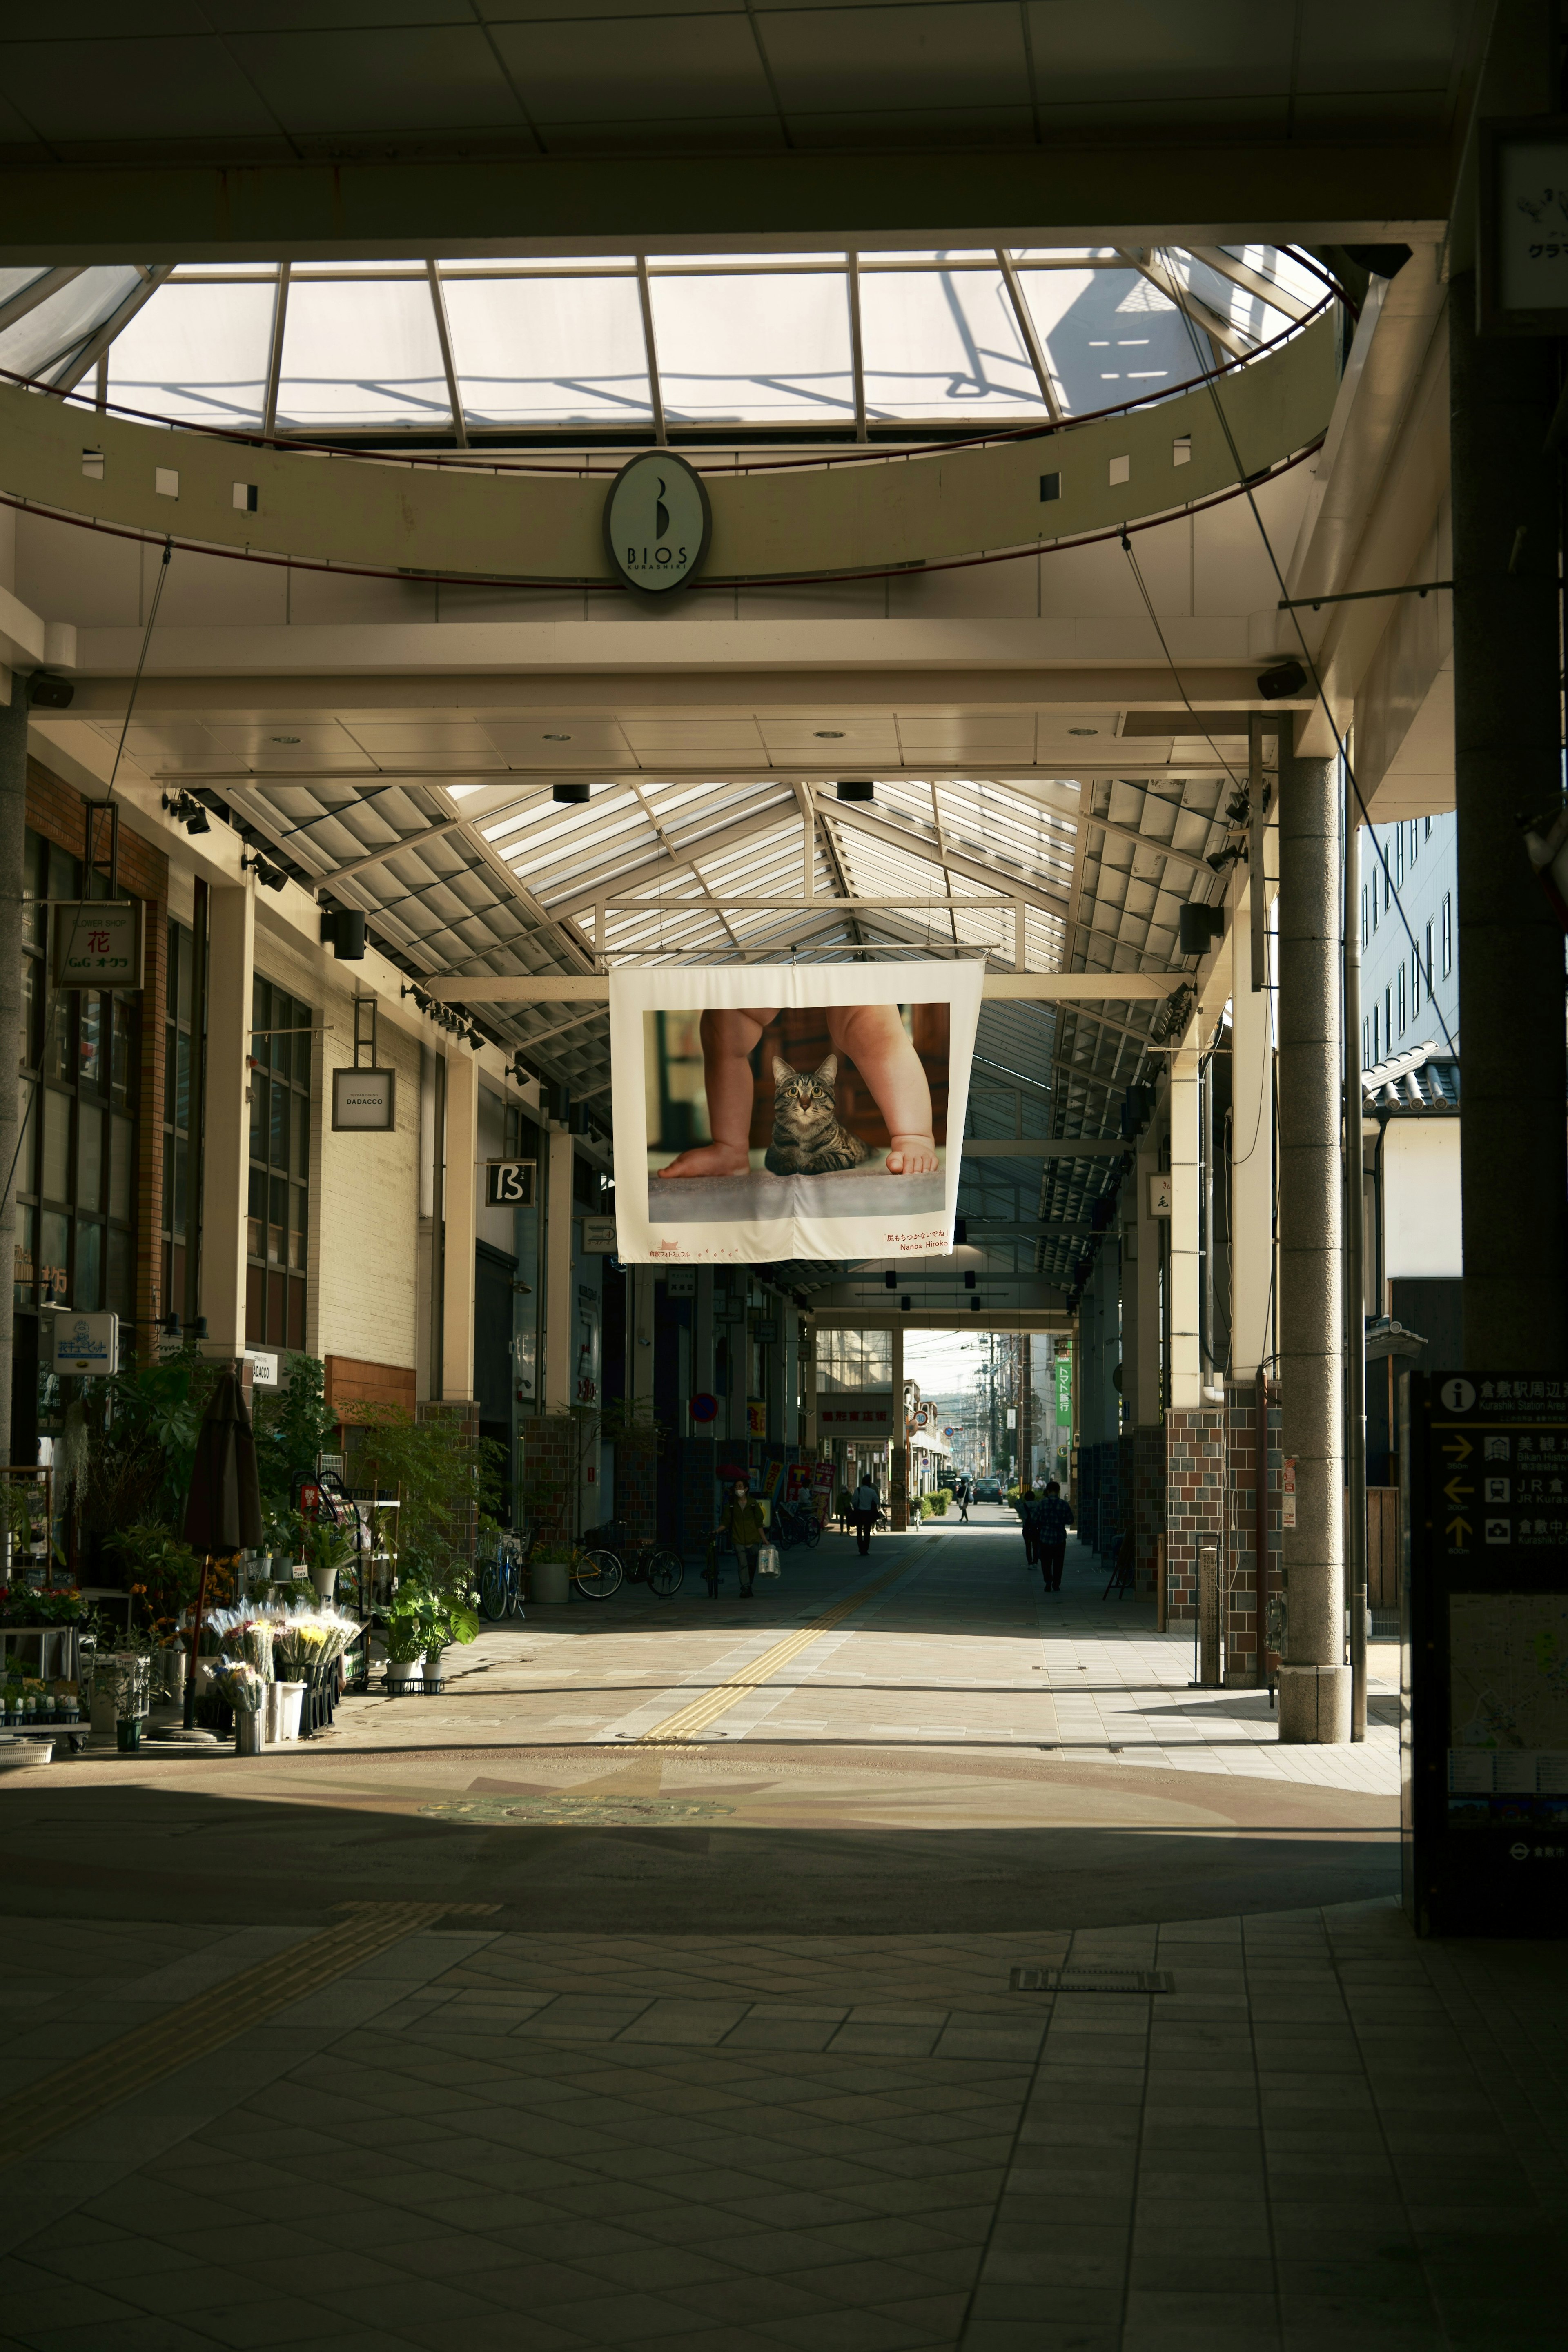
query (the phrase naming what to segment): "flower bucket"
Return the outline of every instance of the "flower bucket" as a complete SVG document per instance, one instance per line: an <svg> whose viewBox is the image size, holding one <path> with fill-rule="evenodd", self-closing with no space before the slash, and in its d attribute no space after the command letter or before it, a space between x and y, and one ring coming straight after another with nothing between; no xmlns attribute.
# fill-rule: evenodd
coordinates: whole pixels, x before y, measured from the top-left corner
<svg viewBox="0 0 1568 2352"><path fill-rule="evenodd" d="M310 1571L310 1581L322 1606L332 1604L339 1571L336 1566L322 1568L312 1568Z"/></svg>
<svg viewBox="0 0 1568 2352"><path fill-rule="evenodd" d="M282 1743L297 1742L300 1738L301 1706L306 1685L303 1681L274 1682L270 1687L275 1698L277 1730L268 1736Z"/></svg>
<svg viewBox="0 0 1568 2352"><path fill-rule="evenodd" d="M264 1726L261 1709L237 1709L235 1717L235 1735L236 1753L240 1756L258 1756L262 1753L264 1743Z"/></svg>
<svg viewBox="0 0 1568 2352"><path fill-rule="evenodd" d="M563 1560L543 1560L535 1559L531 1565L531 1598L535 1604L545 1606L564 1606L570 1601L570 1574L568 1563Z"/></svg>
<svg viewBox="0 0 1568 2352"><path fill-rule="evenodd" d="M138 1717L118 1719L115 1726L117 1751L121 1753L139 1753L142 1746L142 1717Z"/></svg>

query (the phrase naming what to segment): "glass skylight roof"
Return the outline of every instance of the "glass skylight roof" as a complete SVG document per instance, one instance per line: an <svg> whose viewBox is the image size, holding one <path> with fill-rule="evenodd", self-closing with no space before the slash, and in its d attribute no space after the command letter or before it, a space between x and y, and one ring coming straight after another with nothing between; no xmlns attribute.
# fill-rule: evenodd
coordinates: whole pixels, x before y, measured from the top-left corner
<svg viewBox="0 0 1568 2352"><path fill-rule="evenodd" d="M513 261L395 262L110 267L0 272L0 368L170 420L310 436L462 441L544 435L568 441L667 428L693 434L822 431L849 439L879 427L980 427L1081 414L1159 395L1291 331L1325 298L1326 282L1300 256L1269 246L1228 247L791 255L549 257Z"/></svg>

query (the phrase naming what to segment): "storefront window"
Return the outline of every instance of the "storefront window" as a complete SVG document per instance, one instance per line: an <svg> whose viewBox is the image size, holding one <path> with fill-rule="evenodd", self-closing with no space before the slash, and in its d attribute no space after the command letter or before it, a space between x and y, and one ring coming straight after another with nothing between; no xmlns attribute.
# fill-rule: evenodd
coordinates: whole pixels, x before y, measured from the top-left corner
<svg viewBox="0 0 1568 2352"><path fill-rule="evenodd" d="M30 830L26 835L20 1051L24 1124L18 1160L14 1280L14 1304L27 1310L56 1303L83 1312L109 1308L128 1321L135 1316L134 1183L138 1002L134 995L52 991L47 984L46 901L107 895L107 878L96 874L84 892L81 863Z"/></svg>
<svg viewBox="0 0 1568 2352"><path fill-rule="evenodd" d="M306 1291L308 1259L312 1010L283 990L258 977L253 982L247 1232L247 1339L251 1344L301 1350L306 1343Z"/></svg>

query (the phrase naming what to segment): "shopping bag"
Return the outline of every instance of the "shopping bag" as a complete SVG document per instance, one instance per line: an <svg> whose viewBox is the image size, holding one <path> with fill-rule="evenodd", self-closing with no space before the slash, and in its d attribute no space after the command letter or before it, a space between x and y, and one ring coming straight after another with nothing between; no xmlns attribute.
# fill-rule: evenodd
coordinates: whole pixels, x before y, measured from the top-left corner
<svg viewBox="0 0 1568 2352"><path fill-rule="evenodd" d="M756 1573L760 1576L777 1577L781 1574L781 1557L778 1549L772 1545L764 1545L758 1548Z"/></svg>

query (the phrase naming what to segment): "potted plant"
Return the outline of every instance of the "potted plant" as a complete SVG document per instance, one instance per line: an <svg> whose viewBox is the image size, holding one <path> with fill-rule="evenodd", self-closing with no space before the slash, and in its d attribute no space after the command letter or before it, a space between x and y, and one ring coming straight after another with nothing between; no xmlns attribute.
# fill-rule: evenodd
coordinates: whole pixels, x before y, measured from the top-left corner
<svg viewBox="0 0 1568 2352"><path fill-rule="evenodd" d="M436 1635L437 1622L431 1597L416 1585L401 1585L385 1612L384 1633L388 1660L387 1685L396 1694L423 1682L423 1660Z"/></svg>
<svg viewBox="0 0 1568 2352"><path fill-rule="evenodd" d="M478 1594L470 1592L459 1600L447 1599L439 1604L439 1634L425 1653L424 1670L426 1690L439 1689L443 1681L442 1664L445 1648L453 1643L465 1645L477 1639L479 1624L475 1607Z"/></svg>

